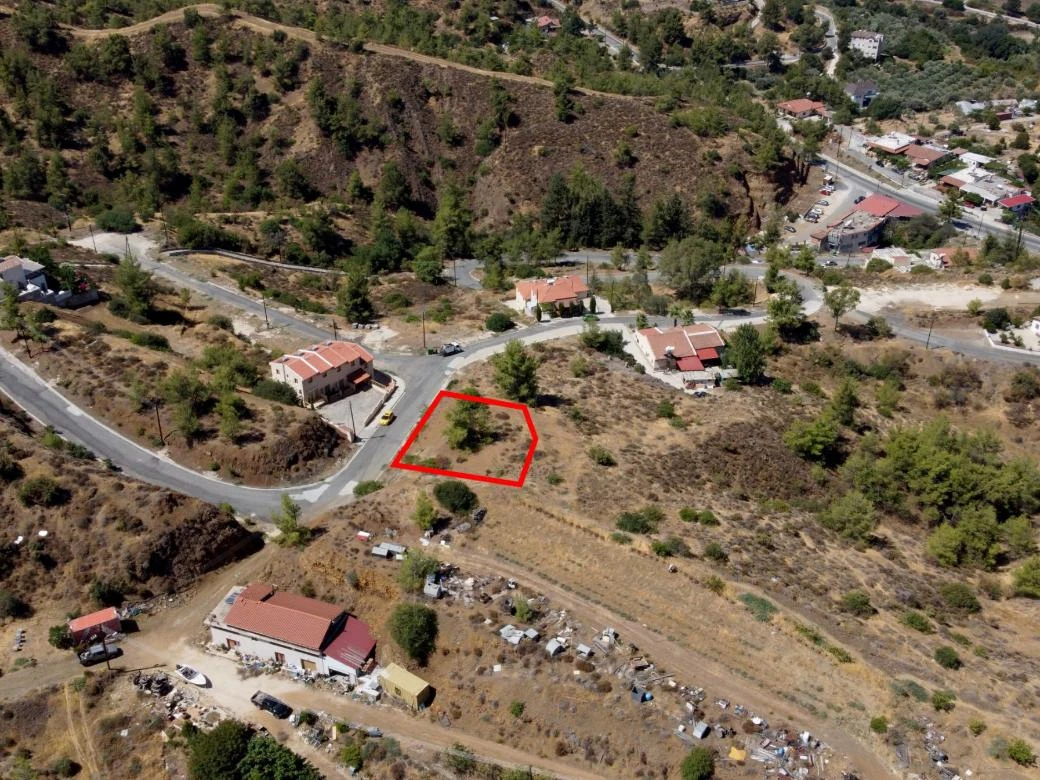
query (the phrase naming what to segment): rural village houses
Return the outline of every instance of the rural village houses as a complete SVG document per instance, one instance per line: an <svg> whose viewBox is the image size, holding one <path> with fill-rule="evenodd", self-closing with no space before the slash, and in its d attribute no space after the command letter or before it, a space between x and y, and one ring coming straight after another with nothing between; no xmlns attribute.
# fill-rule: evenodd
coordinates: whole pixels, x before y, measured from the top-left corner
<svg viewBox="0 0 1040 780"><path fill-rule="evenodd" d="M517 304L522 306L527 313L531 313L537 305L552 315L568 316L582 313L585 299L590 297L589 287L579 275L569 275L560 277L518 281L515 290Z"/></svg>

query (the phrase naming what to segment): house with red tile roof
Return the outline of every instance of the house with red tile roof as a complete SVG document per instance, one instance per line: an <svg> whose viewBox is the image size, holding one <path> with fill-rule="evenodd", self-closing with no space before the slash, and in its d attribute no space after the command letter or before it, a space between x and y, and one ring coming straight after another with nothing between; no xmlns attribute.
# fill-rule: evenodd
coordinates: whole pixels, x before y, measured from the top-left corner
<svg viewBox="0 0 1040 780"><path fill-rule="evenodd" d="M777 109L783 114L789 117L797 119L803 119L815 116L824 116L826 111L826 107L824 103L817 101L813 101L806 98L799 98L782 102L777 104Z"/></svg>
<svg viewBox="0 0 1040 780"><path fill-rule="evenodd" d="M529 312L538 304L543 308L553 307L559 310L565 310L584 305L584 300L590 296L590 291L583 278L577 275L518 281L515 288L516 302Z"/></svg>
<svg viewBox="0 0 1040 780"><path fill-rule="evenodd" d="M904 220L919 216L924 212L914 206L881 194L875 194L866 198L838 220L828 226L826 233L820 232L812 237L820 236L821 248L842 252L849 252L876 245L880 238L882 230L890 220Z"/></svg>
<svg viewBox="0 0 1040 780"><path fill-rule="evenodd" d="M1021 193L997 201L1000 206L1010 211L1017 216L1022 216L1032 208L1036 200L1027 193Z"/></svg>
<svg viewBox="0 0 1040 780"><path fill-rule="evenodd" d="M121 630L121 621L117 610L113 607L108 607L96 612L70 620L68 626L73 642L77 645L98 640L103 636L115 634Z"/></svg>
<svg viewBox="0 0 1040 780"><path fill-rule="evenodd" d="M293 388L303 403L327 402L356 392L372 379L374 358L366 349L352 342L328 340L280 357L270 363L272 378Z"/></svg>
<svg viewBox="0 0 1040 780"><path fill-rule="evenodd" d="M374 661L375 641L368 625L336 605L299 595L277 591L271 586L261 583L233 587L205 622L211 632L211 643L244 656L251 656L290 668L325 676L340 674L355 680L359 672L367 671Z"/></svg>
<svg viewBox="0 0 1040 780"><path fill-rule="evenodd" d="M720 351L725 343L717 329L705 323L696 323L691 325L666 328L653 327L636 331L636 343L651 362L654 368L660 370L676 370L682 372L702 371L707 366L718 365L720 361Z"/></svg>

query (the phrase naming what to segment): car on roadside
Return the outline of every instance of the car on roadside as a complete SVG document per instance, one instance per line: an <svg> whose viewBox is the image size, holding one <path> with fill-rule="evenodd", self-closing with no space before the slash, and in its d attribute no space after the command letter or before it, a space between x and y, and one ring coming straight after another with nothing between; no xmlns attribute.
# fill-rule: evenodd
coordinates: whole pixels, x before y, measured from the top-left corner
<svg viewBox="0 0 1040 780"><path fill-rule="evenodd" d="M100 643L91 646L86 650L78 654L80 664L84 666L89 666L107 660L121 656L123 652L121 648Z"/></svg>
<svg viewBox="0 0 1040 780"><path fill-rule="evenodd" d="M386 409L381 415L379 419L379 424L382 426L387 426L392 423L396 416L392 409Z"/></svg>
<svg viewBox="0 0 1040 780"><path fill-rule="evenodd" d="M462 345L456 342L448 342L440 347L439 353L443 356L449 356L463 351Z"/></svg>
<svg viewBox="0 0 1040 780"><path fill-rule="evenodd" d="M789 225L784 227L785 232L791 233L795 233L796 229L792 226Z"/></svg>
<svg viewBox="0 0 1040 780"><path fill-rule="evenodd" d="M866 196L862 195L860 195L855 198L854 203L854 204L858 204L862 202L862 201L866 199Z"/></svg>
<svg viewBox="0 0 1040 780"><path fill-rule="evenodd" d="M280 719L284 719L289 717L293 711L291 707L275 697L262 691L257 691L251 698L251 702L255 704L260 709L268 712Z"/></svg>
<svg viewBox="0 0 1040 780"><path fill-rule="evenodd" d="M819 206L825 207L830 205L829 201L825 199L817 202L816 205Z"/></svg>
<svg viewBox="0 0 1040 780"><path fill-rule="evenodd" d="M835 261L833 260L829 260L825 262L822 264L826 267L835 267L839 264Z"/></svg>

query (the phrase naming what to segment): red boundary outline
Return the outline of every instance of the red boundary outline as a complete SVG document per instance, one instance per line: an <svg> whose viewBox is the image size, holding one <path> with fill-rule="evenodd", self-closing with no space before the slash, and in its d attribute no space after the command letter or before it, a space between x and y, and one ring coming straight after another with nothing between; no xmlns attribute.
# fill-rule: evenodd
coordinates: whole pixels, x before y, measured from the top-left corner
<svg viewBox="0 0 1040 780"><path fill-rule="evenodd" d="M392 468L477 481L519 488L523 486L532 463L538 440L538 435L529 410L525 404L506 401L500 399L463 394L447 390L441 390L430 405L390 464ZM413 444L439 404L445 398L450 398L487 404L521 411L531 434L532 441L519 475L515 480L414 464L404 463L403 457Z"/></svg>

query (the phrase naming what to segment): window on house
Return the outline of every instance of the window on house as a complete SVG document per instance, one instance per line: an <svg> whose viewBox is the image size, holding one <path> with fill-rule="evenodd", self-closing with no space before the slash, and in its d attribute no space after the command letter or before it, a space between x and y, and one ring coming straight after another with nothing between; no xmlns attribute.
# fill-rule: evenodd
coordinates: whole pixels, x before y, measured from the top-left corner
<svg viewBox="0 0 1040 780"><path fill-rule="evenodd" d="M286 659L284 654L279 652L274 652L274 658L277 663L284 664Z"/></svg>
<svg viewBox="0 0 1040 780"><path fill-rule="evenodd" d="M230 639L230 638L226 640L226 644L229 649L233 649L239 646L240 642L238 640Z"/></svg>

